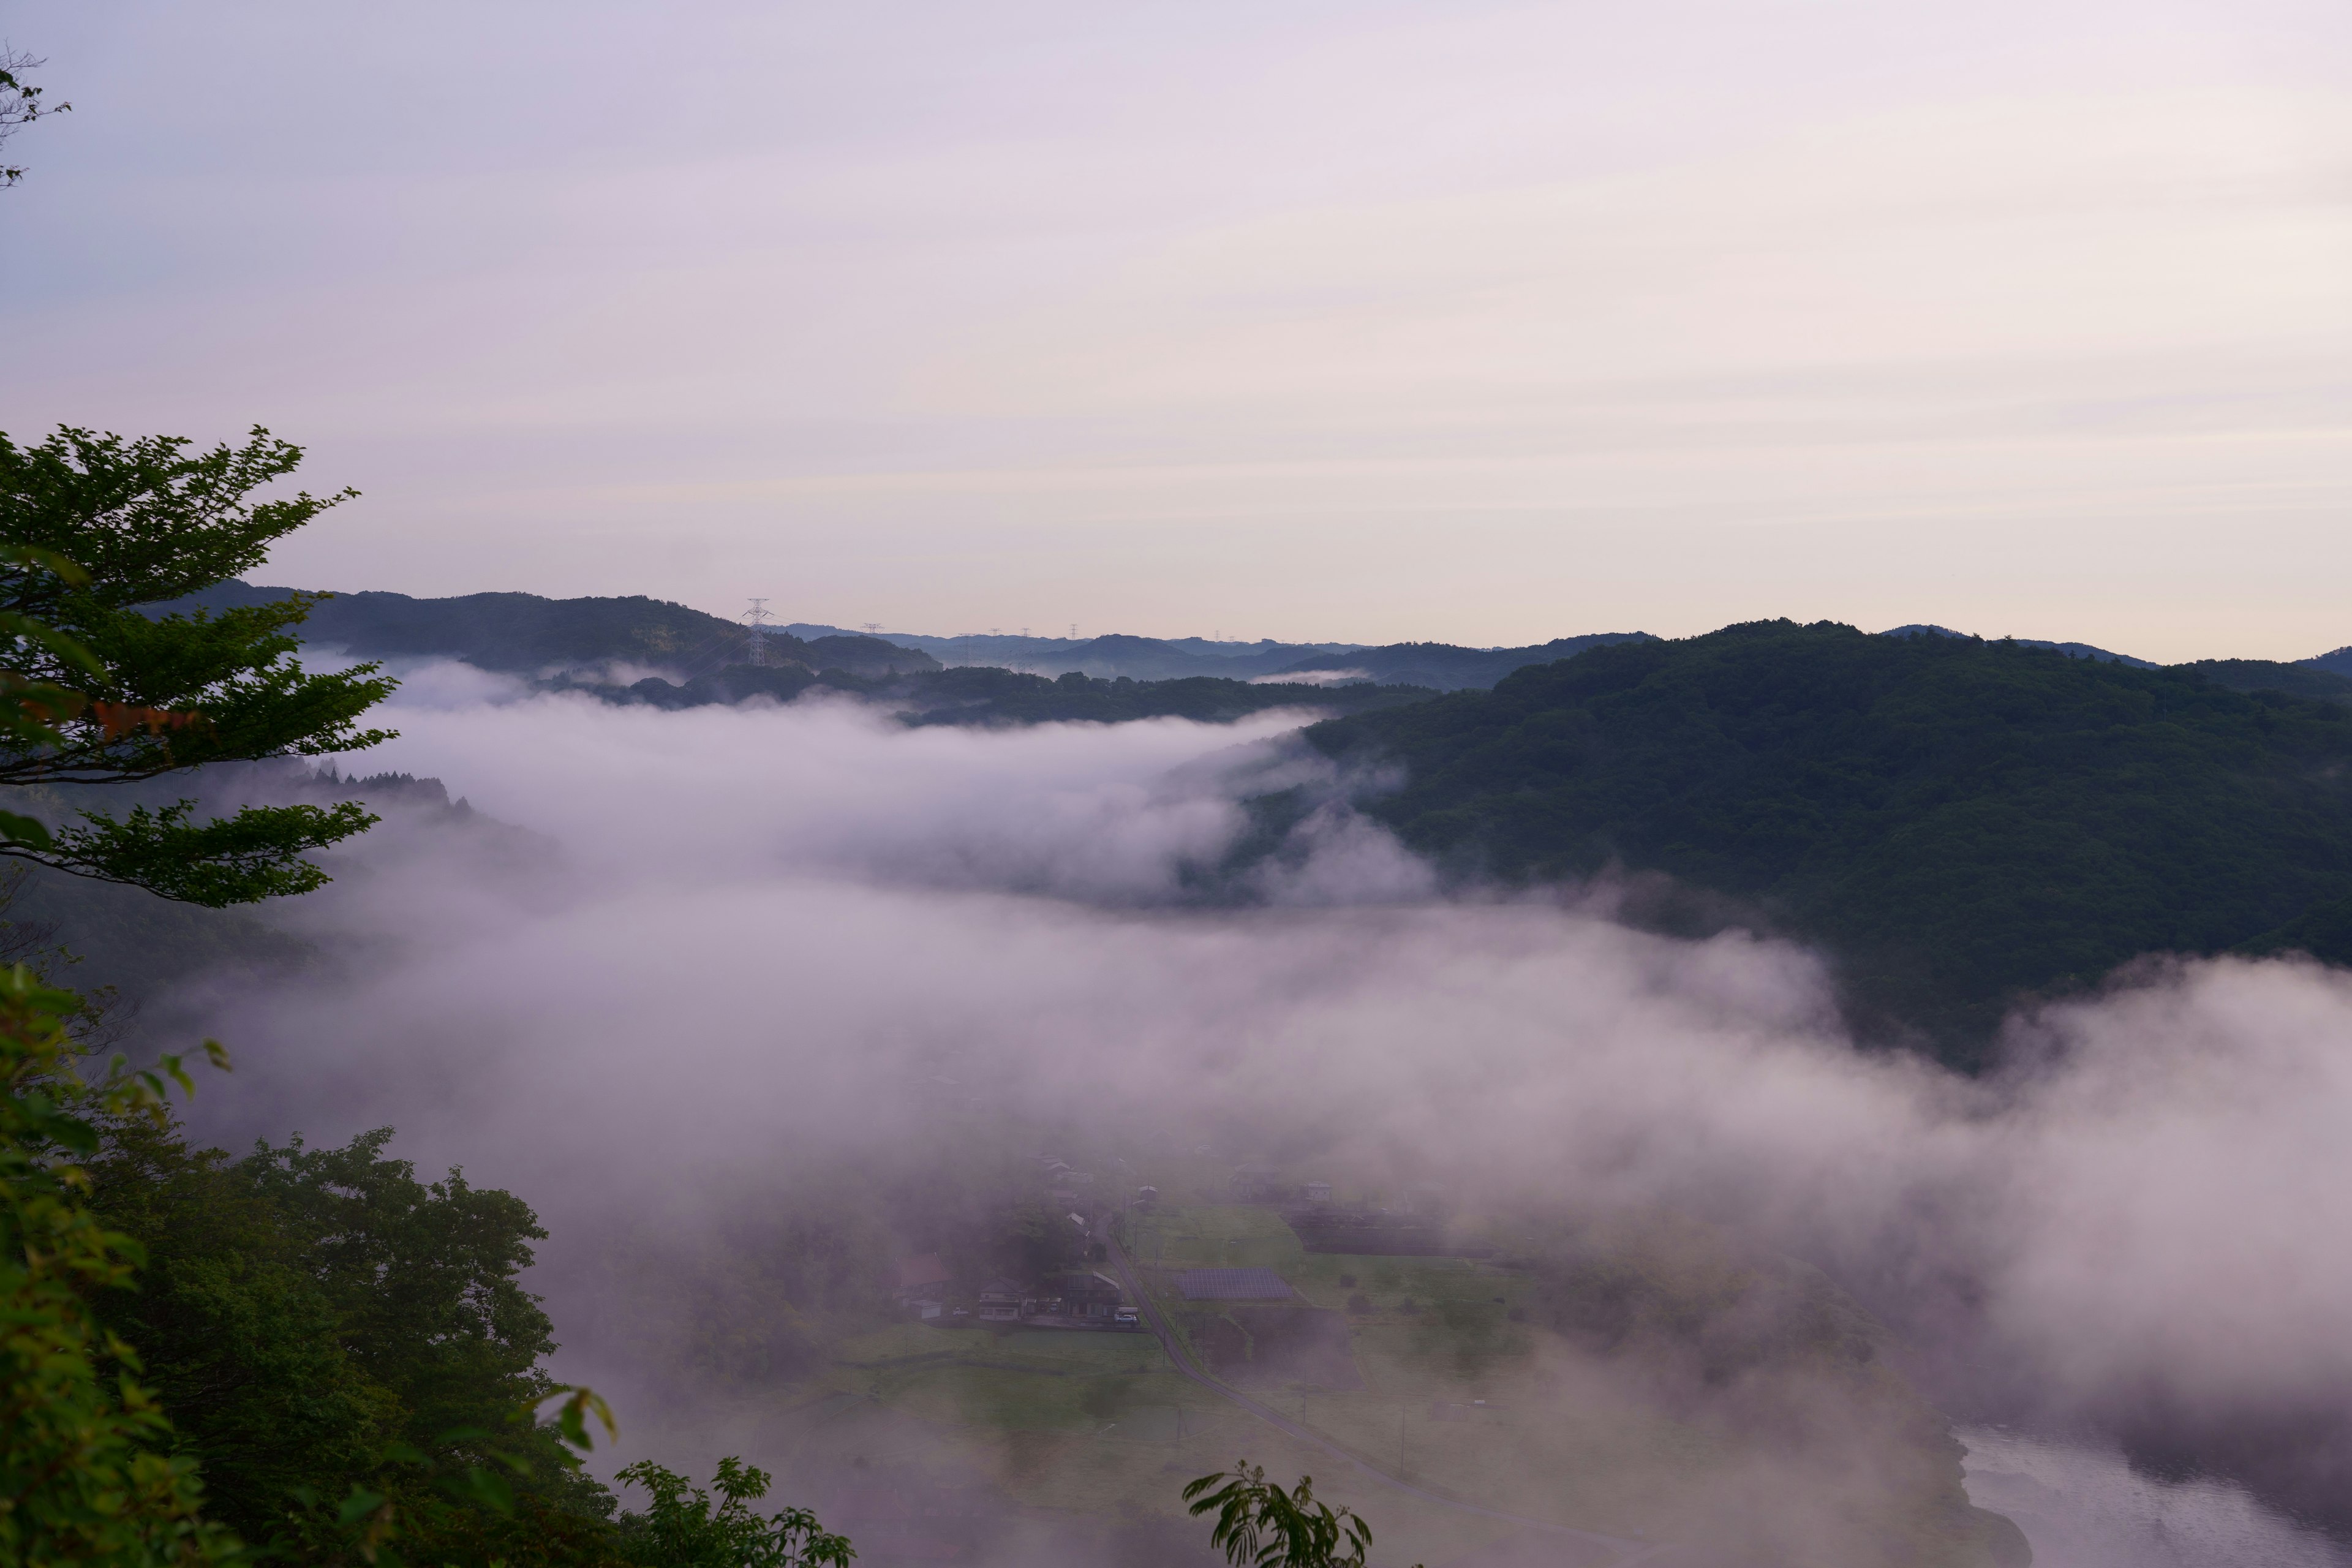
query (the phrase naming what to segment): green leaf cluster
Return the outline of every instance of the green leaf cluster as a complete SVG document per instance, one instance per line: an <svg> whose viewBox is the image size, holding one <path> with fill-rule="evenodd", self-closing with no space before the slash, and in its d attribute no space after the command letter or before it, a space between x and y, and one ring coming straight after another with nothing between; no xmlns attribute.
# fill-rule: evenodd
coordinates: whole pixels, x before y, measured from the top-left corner
<svg viewBox="0 0 2352 1568"><path fill-rule="evenodd" d="M1336 1510L1313 1496L1311 1477L1302 1477L1294 1489L1267 1480L1263 1468L1244 1460L1228 1472L1213 1473L1190 1482L1182 1491L1192 1515L1215 1514L1211 1543L1236 1568L1364 1568L1373 1535L1369 1524L1345 1507Z"/></svg>
<svg viewBox="0 0 2352 1568"><path fill-rule="evenodd" d="M809 1510L792 1507L764 1516L750 1505L766 1497L772 1479L766 1473L730 1456L720 1460L711 1489L695 1488L684 1478L651 1461L640 1461L618 1472L624 1485L643 1488L652 1499L646 1511L627 1517L620 1533L629 1561L655 1568L845 1568L856 1555L846 1538L826 1532Z"/></svg>
<svg viewBox="0 0 2352 1568"><path fill-rule="evenodd" d="M613 1428L601 1399L548 1378L551 1322L519 1280L544 1231L513 1194L471 1186L457 1170L432 1183L385 1153L388 1128L331 1149L262 1144L243 1160L188 1145L163 1097L190 1079L176 1058L139 1072L115 1058L96 1079L80 1077L69 1028L83 1004L16 965L0 975L0 1563L194 1564L264 1555L322 1563L669 1568L707 1563L846 1564L850 1549L802 1510L751 1515L768 1479L730 1458L720 1467L717 1503L656 1465L627 1473L655 1495L651 1513L614 1519L614 1500L579 1468L592 1415ZM531 1413L561 1400L551 1420Z"/></svg>
<svg viewBox="0 0 2352 1568"><path fill-rule="evenodd" d="M257 428L246 442L195 451L180 437L134 438L65 426L33 447L0 436L0 661L11 703L0 736L0 784L40 790L54 812L57 788L144 779L218 762L328 754L377 744L392 732L361 727L360 716L393 689L373 664L320 673L302 668L292 631L319 596L299 595L275 604L152 616L137 606L184 595L257 565L272 543L351 495L254 497L293 471L302 453ZM362 830L374 819L355 806L251 807L230 818L197 823L187 802L121 816L92 810L69 827L24 811L0 815L0 852L213 907L305 891L325 879L304 856Z"/></svg>
<svg viewBox="0 0 2352 1568"><path fill-rule="evenodd" d="M96 1303L100 1321L121 1342L140 1347L152 1396L172 1423L175 1450L203 1466L209 1514L253 1542L306 1538L317 1525L301 1497L345 1499L356 1486L404 1505L428 1495L435 1475L521 1462L523 1489L596 1514L599 1500L574 1477L554 1432L540 1426L516 1430L512 1416L556 1392L540 1363L553 1348L550 1321L518 1279L542 1232L530 1208L508 1192L473 1188L458 1172L425 1184L408 1163L384 1157L389 1128L364 1134L340 1149L260 1146L243 1161L189 1145L169 1118L113 1119L86 1165L91 1212L139 1247L145 1259L136 1292L110 1292Z"/></svg>
<svg viewBox="0 0 2352 1568"><path fill-rule="evenodd" d="M241 1552L235 1536L200 1515L203 1496L194 1459L170 1450L166 1415L139 1379L141 1358L93 1310L93 1300L127 1287L145 1254L134 1237L109 1226L86 1205L89 1177L79 1162L100 1147L94 1116L134 1122L156 1112L164 1079L186 1076L170 1058L158 1074L127 1073L119 1060L94 1084L76 1076L68 1026L80 1000L42 984L22 964L0 970L0 1563L191 1564L235 1560Z"/></svg>

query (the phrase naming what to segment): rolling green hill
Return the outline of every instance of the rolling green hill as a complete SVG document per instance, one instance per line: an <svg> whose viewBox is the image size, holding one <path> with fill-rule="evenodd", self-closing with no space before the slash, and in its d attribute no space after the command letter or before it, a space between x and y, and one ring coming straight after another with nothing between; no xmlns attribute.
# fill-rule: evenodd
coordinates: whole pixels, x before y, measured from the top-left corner
<svg viewBox="0 0 2352 1568"><path fill-rule="evenodd" d="M1470 875L1520 881L1590 875L1612 867L1660 873L1736 902L1741 917L1820 942L1832 954L1858 1024L1879 1035L1923 1029L1948 1058L1973 1059L2011 1000L2091 984L2116 965L2147 952L2217 952L2290 930L2339 963L2342 923L2313 913L2352 896L2352 709L2273 690L2237 692L2191 669L2139 669L1974 638L1870 637L1841 625L1748 624L1687 640L1617 645L1512 674L1493 689L1327 721L1307 732L1327 754L1402 763L1405 783L1367 807L1412 846Z"/></svg>

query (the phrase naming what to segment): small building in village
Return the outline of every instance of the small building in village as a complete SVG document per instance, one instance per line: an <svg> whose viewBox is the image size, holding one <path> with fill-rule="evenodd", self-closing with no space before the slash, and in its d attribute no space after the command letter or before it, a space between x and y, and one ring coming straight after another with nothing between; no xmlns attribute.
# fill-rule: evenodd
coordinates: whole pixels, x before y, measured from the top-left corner
<svg viewBox="0 0 2352 1568"><path fill-rule="evenodd" d="M1293 1300L1297 1293L1271 1268L1253 1267L1201 1268L1183 1271L1176 1279L1177 1289L1186 1300Z"/></svg>
<svg viewBox="0 0 2352 1568"><path fill-rule="evenodd" d="M1062 1303L1063 1315L1074 1318L1108 1321L1117 1321L1120 1310L1128 1305L1124 1289L1110 1277L1098 1271L1071 1271L1055 1277L1051 1282Z"/></svg>
<svg viewBox="0 0 2352 1568"><path fill-rule="evenodd" d="M943 1304L952 1282L952 1272L939 1253L912 1256L898 1262L896 1297L904 1307L928 1321L941 1316Z"/></svg>

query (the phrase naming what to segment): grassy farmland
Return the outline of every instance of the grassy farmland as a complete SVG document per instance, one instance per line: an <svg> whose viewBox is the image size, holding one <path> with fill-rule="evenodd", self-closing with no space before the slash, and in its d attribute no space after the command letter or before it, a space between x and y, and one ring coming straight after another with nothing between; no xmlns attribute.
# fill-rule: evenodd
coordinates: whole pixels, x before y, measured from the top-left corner
<svg viewBox="0 0 2352 1568"><path fill-rule="evenodd" d="M1467 1504L1618 1536L1738 1535L1792 1482L1768 1447L1685 1381L1637 1358L1593 1356L1544 1324L1557 1286L1517 1260L1309 1254L1275 1210L1255 1205L1173 1205L1130 1225L1129 1250L1196 1363L1371 1465ZM1013 1531L1080 1520L1158 1521L1176 1537L1183 1481L1246 1457L1282 1475L1313 1474L1328 1495L1375 1520L1384 1561L1441 1568L1525 1527L1400 1492L1284 1434L1182 1374L1152 1335L904 1323L837 1342L822 1374L740 1410L736 1427L745 1447L790 1474L832 1464L891 1476L898 1487L978 1488L1010 1501ZM1924 1563L1981 1563L1981 1552L1955 1534L1957 1455L1890 1371L1865 1363L1839 1370L1842 1430L1860 1409L1884 1418L1845 1509ZM1183 1268L1271 1267L1297 1289L1294 1303L1185 1303L1172 1283ZM1795 1363L1767 1376L1801 1380L1813 1399L1829 1373Z"/></svg>

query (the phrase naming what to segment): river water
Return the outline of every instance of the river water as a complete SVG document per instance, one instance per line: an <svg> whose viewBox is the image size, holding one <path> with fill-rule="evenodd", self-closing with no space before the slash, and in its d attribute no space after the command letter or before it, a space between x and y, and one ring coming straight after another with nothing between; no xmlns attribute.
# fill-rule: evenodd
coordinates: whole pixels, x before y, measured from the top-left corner
<svg viewBox="0 0 2352 1568"><path fill-rule="evenodd" d="M1958 1433L1969 1451L1964 1465L1970 1500L2017 1521L2034 1549L2036 1568L2352 1568L2352 1549L2281 1516L2234 1483L2210 1479L2168 1482L2133 1472L2118 1450L1984 1427L1967 1427Z"/></svg>

